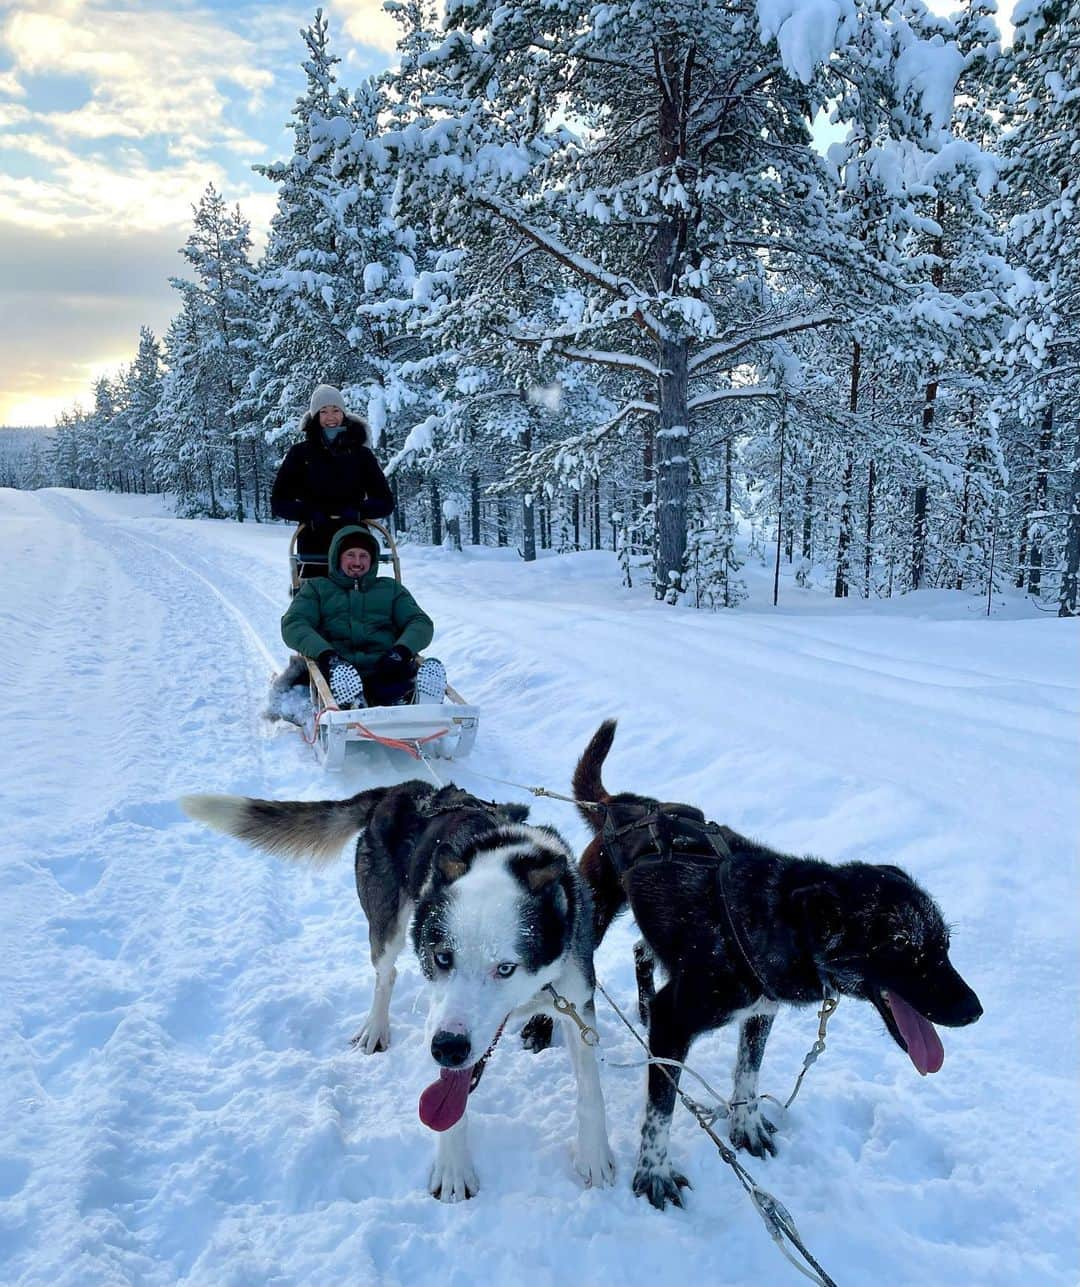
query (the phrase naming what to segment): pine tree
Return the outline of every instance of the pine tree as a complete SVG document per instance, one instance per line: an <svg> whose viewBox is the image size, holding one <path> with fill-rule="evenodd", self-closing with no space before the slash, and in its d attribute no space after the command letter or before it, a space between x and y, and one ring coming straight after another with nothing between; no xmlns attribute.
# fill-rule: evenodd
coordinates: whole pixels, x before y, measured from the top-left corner
<svg viewBox="0 0 1080 1287"><path fill-rule="evenodd" d="M1013 401L1019 436L1013 458L1014 500L1019 492L1019 579L1033 595L1043 592L1043 571L1059 573L1057 607L1060 615L1075 615L1080 567L1080 216L1080 10L1068 0L1023 0L1014 13L1015 44L999 65L1004 89L1004 143L1013 215L1009 232L1014 253L1029 272L1029 281L1017 291L1020 316L1013 335L1013 350L1023 366L1015 385Z"/></svg>

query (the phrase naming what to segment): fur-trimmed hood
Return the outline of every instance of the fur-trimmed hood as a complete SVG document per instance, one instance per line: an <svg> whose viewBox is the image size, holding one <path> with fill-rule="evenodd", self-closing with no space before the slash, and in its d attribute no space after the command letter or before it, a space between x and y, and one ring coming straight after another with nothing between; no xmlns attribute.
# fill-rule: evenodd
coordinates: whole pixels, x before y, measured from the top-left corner
<svg viewBox="0 0 1080 1287"><path fill-rule="evenodd" d="M343 420L342 431L335 441L333 449L337 450L344 446L370 446L371 440L370 426L363 417L346 413ZM328 445L319 425L318 413L305 412L300 418L299 428L308 441L325 449Z"/></svg>

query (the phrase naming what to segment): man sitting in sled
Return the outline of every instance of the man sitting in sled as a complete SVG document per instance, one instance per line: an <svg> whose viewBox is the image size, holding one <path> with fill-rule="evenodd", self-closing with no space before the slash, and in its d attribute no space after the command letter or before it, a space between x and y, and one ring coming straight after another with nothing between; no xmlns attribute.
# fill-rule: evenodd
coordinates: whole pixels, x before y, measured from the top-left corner
<svg viewBox="0 0 1080 1287"><path fill-rule="evenodd" d="M335 535L329 547L328 575L304 580L281 620L283 642L298 653L317 662L338 705L342 708L442 702L445 696L446 676L442 662L430 657L419 664L416 654L431 642L435 626L406 589L397 580L378 576L379 541L364 527L347 526Z"/></svg>

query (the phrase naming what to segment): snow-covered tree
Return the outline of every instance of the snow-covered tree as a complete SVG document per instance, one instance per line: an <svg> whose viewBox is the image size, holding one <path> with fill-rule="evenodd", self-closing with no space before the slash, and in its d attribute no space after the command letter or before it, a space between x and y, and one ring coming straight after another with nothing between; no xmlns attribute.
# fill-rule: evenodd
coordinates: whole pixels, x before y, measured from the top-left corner
<svg viewBox="0 0 1080 1287"><path fill-rule="evenodd" d="M824 103L876 142L905 131L929 154L940 146L938 115L964 60L945 39L921 39L925 9L909 5L912 19L867 3L836 5L810 22L796 3L593 3L569 0L555 8L538 0L515 4L453 0L445 7L445 35L402 57L400 125L382 135L387 156L401 177L401 206L415 222L427 217L434 239L484 262L487 293L458 292L457 306L513 344L595 366L612 378L621 400L607 424L588 427L581 444L630 433L640 454L643 504L656 503L655 584L659 594L682 577L691 462L697 437L725 418L736 403L778 396L798 362L797 336L819 328L854 328L892 302L911 310L914 287L905 265L881 260L839 203L836 172L813 147L809 123ZM508 298L522 274L548 290L549 308L516 313ZM406 7L414 31L435 31L434 6L416 2ZM944 300L935 321L956 325L955 310ZM890 194L892 207L911 206L911 193ZM937 288L924 284L924 317Z"/></svg>
<svg viewBox="0 0 1080 1287"><path fill-rule="evenodd" d="M1056 573L1058 611L1063 615L1076 614L1080 573L1080 10L1069 0L1022 0L1014 12L1015 44L1001 63L1007 172L1013 216L1009 231L1013 251L1032 279L1018 290L1020 318L1013 337L1014 352L1023 365L1013 388L1017 436L1013 459L1013 502L1019 501L1018 581L1036 595L1043 593L1043 571Z"/></svg>

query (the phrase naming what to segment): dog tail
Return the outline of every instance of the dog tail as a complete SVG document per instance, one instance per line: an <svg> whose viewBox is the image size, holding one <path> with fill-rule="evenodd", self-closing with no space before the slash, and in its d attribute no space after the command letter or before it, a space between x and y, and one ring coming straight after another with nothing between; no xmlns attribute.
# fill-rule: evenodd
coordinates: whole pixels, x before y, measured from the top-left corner
<svg viewBox="0 0 1080 1287"><path fill-rule="evenodd" d="M572 781L574 798L579 802L579 812L595 834L599 833L603 824L603 814L601 810L582 807L585 803L601 804L606 803L610 797L601 780L601 769L613 743L617 722L610 718L602 723L583 752L575 768Z"/></svg>
<svg viewBox="0 0 1080 1287"><path fill-rule="evenodd" d="M182 796L179 803L188 816L214 829L236 837L255 847L276 855L308 860L317 866L325 866L339 857L343 847L350 838L366 827L372 811L387 792L382 787L361 792L349 799L308 802L296 801L275 801L228 795L200 794Z"/></svg>

